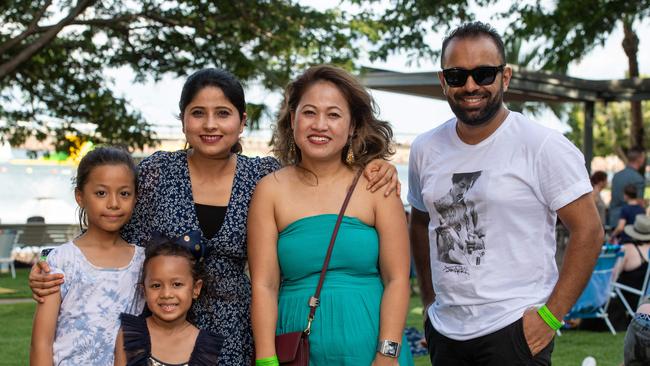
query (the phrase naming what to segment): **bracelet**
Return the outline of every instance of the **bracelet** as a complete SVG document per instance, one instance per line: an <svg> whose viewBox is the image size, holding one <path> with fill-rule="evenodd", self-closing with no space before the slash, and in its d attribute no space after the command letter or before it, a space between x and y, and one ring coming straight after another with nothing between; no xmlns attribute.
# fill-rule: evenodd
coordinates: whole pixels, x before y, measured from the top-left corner
<svg viewBox="0 0 650 366"><path fill-rule="evenodd" d="M561 328L564 324L564 322L563 321L559 321L554 315L548 308L545 304L539 308L537 312L539 315L544 321L552 330L556 331Z"/></svg>
<svg viewBox="0 0 650 366"><path fill-rule="evenodd" d="M279 363L277 355L273 355L275 356L265 357L267 358L256 359L255 364L257 366L279 366Z"/></svg>

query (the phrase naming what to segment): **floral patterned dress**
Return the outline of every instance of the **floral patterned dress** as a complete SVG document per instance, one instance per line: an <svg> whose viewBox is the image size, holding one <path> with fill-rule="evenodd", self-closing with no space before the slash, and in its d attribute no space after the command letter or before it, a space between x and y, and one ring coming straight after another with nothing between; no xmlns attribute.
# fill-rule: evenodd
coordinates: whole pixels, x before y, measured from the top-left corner
<svg viewBox="0 0 650 366"><path fill-rule="evenodd" d="M134 284L138 280L144 258L144 249L136 247L132 258L128 265L121 268L100 268L88 261L82 251L72 241L55 248L47 257L47 261L53 273L61 273L65 275L65 281L61 287L61 301L53 347L53 364L62 366L69 365L85 365L112 366L114 362L114 352L115 342L120 325L119 320L120 313L139 314L144 306L144 299L141 292Z"/></svg>
<svg viewBox="0 0 650 366"><path fill-rule="evenodd" d="M204 260L204 288L200 296L194 303L191 310L190 319L197 327L225 337L224 344L219 359L219 365L237 366L250 365L253 353L250 314L251 292L250 282L245 273L247 240L246 226L249 204L257 182L267 174L280 168L278 161L270 157L254 158L237 155L237 162L231 195L222 227L212 239L202 239L206 250ZM132 219L123 229L122 233L125 240L140 246L145 246L154 230L171 237L178 237L192 230L200 230L193 199L186 150L172 152L158 152L142 161L139 166L138 189L138 198Z"/></svg>

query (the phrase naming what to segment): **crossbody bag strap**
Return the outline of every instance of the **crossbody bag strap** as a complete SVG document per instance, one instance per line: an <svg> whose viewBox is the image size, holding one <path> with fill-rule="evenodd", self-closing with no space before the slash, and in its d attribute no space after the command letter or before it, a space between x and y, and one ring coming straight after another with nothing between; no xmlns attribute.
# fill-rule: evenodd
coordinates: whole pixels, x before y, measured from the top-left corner
<svg viewBox="0 0 650 366"><path fill-rule="evenodd" d="M309 300L310 312L308 318L308 323L307 327L304 331L307 335L310 334L311 325L314 318L316 309L319 305L319 300L320 294L327 270L339 228L343 217L353 192L362 173L361 169L355 176L348 191L337 218L333 231L329 245L320 274L319 280L314 295Z"/></svg>

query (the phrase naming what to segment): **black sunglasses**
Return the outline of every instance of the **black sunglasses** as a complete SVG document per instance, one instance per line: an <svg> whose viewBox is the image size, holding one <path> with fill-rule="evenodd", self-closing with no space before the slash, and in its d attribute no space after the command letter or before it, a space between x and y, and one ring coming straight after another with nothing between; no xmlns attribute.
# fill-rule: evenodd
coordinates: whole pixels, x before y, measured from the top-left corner
<svg viewBox="0 0 650 366"><path fill-rule="evenodd" d="M469 75L471 75L475 83L482 86L489 85L493 83L498 73L504 71L505 64L497 66L480 66L470 70L459 68L449 68L442 71L445 80L448 85L452 87L460 87L464 86Z"/></svg>

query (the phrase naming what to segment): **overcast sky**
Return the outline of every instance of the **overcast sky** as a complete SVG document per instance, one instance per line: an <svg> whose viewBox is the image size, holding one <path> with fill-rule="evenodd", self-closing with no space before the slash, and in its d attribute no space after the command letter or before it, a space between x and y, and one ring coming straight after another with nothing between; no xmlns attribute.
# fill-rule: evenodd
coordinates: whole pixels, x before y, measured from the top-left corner
<svg viewBox="0 0 650 366"><path fill-rule="evenodd" d="M166 127L167 132L180 132L180 124L175 117L178 113L177 106L183 80L166 77L160 83L132 84L132 74L127 68L118 70L112 70L107 73L115 79L114 90L128 99L132 106L140 110L148 121ZM409 140L414 136L436 126L453 116L446 102L423 98L378 91L372 92L380 108L381 118L391 122L398 140ZM625 79L628 62L621 45L623 33L619 27L608 39L604 46L597 48L582 60L571 65L568 72L570 76L588 79ZM435 71L439 69L437 60L420 60L420 64L409 66L407 57L396 55L389 58L386 62L376 63L362 62L363 66L374 67L402 72ZM646 20L635 27L640 38L638 61L641 74L650 75L650 20ZM248 102L267 103L275 113L280 100L280 92L269 92L253 86L246 90ZM537 118L538 122L564 132L567 127L549 112ZM491 22L499 32L503 32L508 23L496 23L487 16L479 16L478 20ZM427 38L437 49L442 41L444 34L429 34ZM314 0L309 3L319 8L331 6L331 1ZM489 13L493 14L507 7L509 2L503 1L495 8L491 8Z"/></svg>

